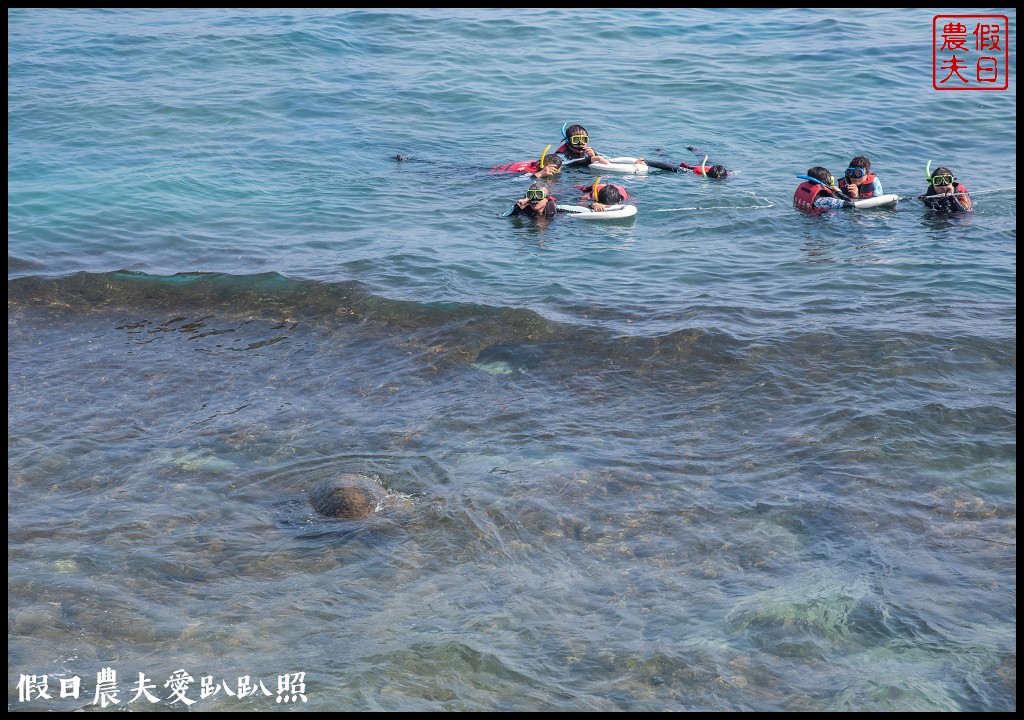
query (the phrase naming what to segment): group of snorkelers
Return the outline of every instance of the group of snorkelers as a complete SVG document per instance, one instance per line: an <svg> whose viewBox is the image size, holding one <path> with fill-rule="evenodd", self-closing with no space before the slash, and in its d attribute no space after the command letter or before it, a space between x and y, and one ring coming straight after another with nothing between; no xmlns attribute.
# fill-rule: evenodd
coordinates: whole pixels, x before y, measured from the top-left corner
<svg viewBox="0 0 1024 720"><path fill-rule="evenodd" d="M584 167L594 163L607 163L608 159L596 151L589 143L589 134L584 126L567 124L562 127L563 143L550 154L545 150L540 159L497 166L490 170L497 172L518 172L530 174L535 180L510 211L510 215L525 215L542 218L549 218L557 212L557 198L552 196L547 182L557 177L565 167ZM617 206L630 197L625 187L617 184L596 182L592 185L577 185L573 187L583 192L580 203L597 212L602 212ZM724 179L729 173L725 167L717 164L707 165L707 156L700 165L695 165L637 158L633 164L679 173L689 172L713 179ZM691 145L690 150L697 151Z"/></svg>
<svg viewBox="0 0 1024 720"><path fill-rule="evenodd" d="M816 166L808 169L804 181L796 189L793 200L794 206L804 211L814 211L855 206L856 201L883 195L882 183L871 170L871 162L866 156L860 155L853 158L838 183L826 167ZM966 188L960 183L950 169L943 166L932 172L930 161L926 173L929 185L925 193L919 197L930 209L941 212L954 213L973 211L973 203Z"/></svg>
<svg viewBox="0 0 1024 720"><path fill-rule="evenodd" d="M492 172L510 172L527 174L535 180L507 214L549 219L557 213L557 198L551 194L551 182L559 177L564 168L610 162L589 144L589 134L583 125L566 123L562 128L562 144L549 154L550 144L538 159L512 163L491 168ZM884 195L881 181L872 171L871 160L862 154L854 157L838 182L827 168L819 166L809 168L794 193L793 204L799 209L815 213L823 210L854 207L857 201ZM949 213L973 212L973 203L967 191L947 166L939 167L932 173L930 161L926 170L928 185L926 192L918 197L931 210ZM575 185L583 194L578 203L598 212L617 207L630 197L624 186L608 183L600 184L600 178L592 185ZM708 165L706 154L699 165L641 158L634 159L635 164L670 172L695 174L709 179L724 180L731 173L721 164ZM702 154L697 148L688 145L687 150ZM394 158L401 161L410 159L399 155Z"/></svg>

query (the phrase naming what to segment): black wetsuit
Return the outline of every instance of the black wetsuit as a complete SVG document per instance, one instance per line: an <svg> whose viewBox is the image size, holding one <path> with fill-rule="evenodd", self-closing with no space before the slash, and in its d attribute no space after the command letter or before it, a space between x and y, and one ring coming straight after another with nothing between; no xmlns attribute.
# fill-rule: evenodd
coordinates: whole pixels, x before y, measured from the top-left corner
<svg viewBox="0 0 1024 720"><path fill-rule="evenodd" d="M930 184L925 196L922 199L928 208L940 212L952 213L967 212L973 212L972 204L968 203L963 203L960 198L967 196L966 188L959 183L954 186L955 194L936 193Z"/></svg>
<svg viewBox="0 0 1024 720"><path fill-rule="evenodd" d="M645 159L646 164L650 167L667 171L681 173L687 172L687 169L679 165L661 161Z"/></svg>
<svg viewBox="0 0 1024 720"><path fill-rule="evenodd" d="M591 156L583 150L577 152L572 149L566 141L555 152L563 157L563 167L585 167L591 164L592 160Z"/></svg>
<svg viewBox="0 0 1024 720"><path fill-rule="evenodd" d="M535 212L531 204L527 204L525 208L520 208L518 204L513 206L510 216L524 215L536 218L540 217L545 218L550 218L555 216L557 212L556 202L554 197L548 196L548 201L541 212Z"/></svg>

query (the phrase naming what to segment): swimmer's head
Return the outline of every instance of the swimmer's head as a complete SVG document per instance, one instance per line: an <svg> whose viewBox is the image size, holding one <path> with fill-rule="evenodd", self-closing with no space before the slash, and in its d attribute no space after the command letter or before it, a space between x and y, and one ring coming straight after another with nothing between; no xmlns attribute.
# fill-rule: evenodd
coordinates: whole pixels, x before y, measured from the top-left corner
<svg viewBox="0 0 1024 720"><path fill-rule="evenodd" d="M621 194L616 186L608 184L604 186L598 191L597 198L598 202L605 205L615 205L620 203L622 199Z"/></svg>
<svg viewBox="0 0 1024 720"><path fill-rule="evenodd" d="M810 177L815 179L828 186L834 186L835 182L834 178L826 168L819 166L814 166L816 167L809 168L806 174Z"/></svg>
<svg viewBox="0 0 1024 720"><path fill-rule="evenodd" d="M589 135L586 129L581 125L569 125L564 131L564 138L569 146L579 149L581 149L587 145L589 141Z"/></svg>
<svg viewBox="0 0 1024 720"><path fill-rule="evenodd" d="M542 182L534 182L527 190L525 196L530 202L538 202L548 198L548 188L546 184Z"/></svg>
<svg viewBox="0 0 1024 720"><path fill-rule="evenodd" d="M554 166L557 170L562 167L563 161L559 155L553 153L545 156L543 159L542 167Z"/></svg>

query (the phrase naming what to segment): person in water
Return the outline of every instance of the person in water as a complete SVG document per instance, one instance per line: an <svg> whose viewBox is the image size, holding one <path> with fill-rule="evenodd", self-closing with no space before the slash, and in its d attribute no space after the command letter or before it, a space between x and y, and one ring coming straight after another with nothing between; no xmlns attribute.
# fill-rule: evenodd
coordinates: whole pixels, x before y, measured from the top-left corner
<svg viewBox="0 0 1024 720"><path fill-rule="evenodd" d="M671 172L684 173L688 172L714 179L723 179L727 177L729 173L725 166L718 164L707 166L704 162L700 165L690 165L684 162L677 163L638 158L636 163L644 163L650 167Z"/></svg>
<svg viewBox="0 0 1024 720"><path fill-rule="evenodd" d="M562 158L555 153L549 155L545 155L540 162L540 166L537 171L532 174L536 179L550 179L560 175L563 162Z"/></svg>
<svg viewBox="0 0 1024 720"><path fill-rule="evenodd" d="M852 199L863 199L881 196L883 192L881 181L871 171L871 161L865 156L861 155L853 158L838 184L841 191Z"/></svg>
<svg viewBox="0 0 1024 720"><path fill-rule="evenodd" d="M808 169L806 175L814 180L806 180L798 186L794 194L793 202L795 207L807 211L822 209L834 209L848 207L854 207L854 202L842 194L836 185L834 177L825 167L816 166Z"/></svg>
<svg viewBox="0 0 1024 720"><path fill-rule="evenodd" d="M929 176L929 186L925 194L920 197L929 208L937 211L953 213L964 212L973 212L973 203L966 188L960 183L949 168L943 166L936 169L934 173Z"/></svg>
<svg viewBox="0 0 1024 720"><path fill-rule="evenodd" d="M585 166L593 162L608 163L607 159L596 152L589 144L589 132L581 125L576 124L563 126L563 143L555 152L564 156L565 163L574 166Z"/></svg>
<svg viewBox="0 0 1024 720"><path fill-rule="evenodd" d="M687 146L687 150L694 152L697 156L702 158L701 163L695 165L691 165L681 161L678 165L683 171L688 170L696 174L715 179L725 179L730 173L724 165L718 164L707 165L708 153L694 146Z"/></svg>
<svg viewBox="0 0 1024 720"><path fill-rule="evenodd" d="M539 160L524 161L498 166L491 168L492 172L530 173L535 179L550 179L560 174L563 162L562 158L558 154L545 152Z"/></svg>
<svg viewBox="0 0 1024 720"><path fill-rule="evenodd" d="M525 215L537 218L549 219L557 213L557 199L549 194L548 185L543 182L537 181L530 185L524 197L518 200L512 208L509 215Z"/></svg>
<svg viewBox="0 0 1024 720"><path fill-rule="evenodd" d="M588 206L593 210L600 212L621 204L623 200L629 199L630 195L623 186L611 184L599 184L595 182L593 186L581 185L574 186L585 193L578 204Z"/></svg>

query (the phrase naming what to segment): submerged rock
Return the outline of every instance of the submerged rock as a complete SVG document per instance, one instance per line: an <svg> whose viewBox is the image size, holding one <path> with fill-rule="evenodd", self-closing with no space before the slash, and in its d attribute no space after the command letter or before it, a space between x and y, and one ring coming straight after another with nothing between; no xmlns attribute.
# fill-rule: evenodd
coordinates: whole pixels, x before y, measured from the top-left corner
<svg viewBox="0 0 1024 720"><path fill-rule="evenodd" d="M358 519L371 516L388 504L388 493L384 487L369 477L359 474L347 473L334 478L320 482L312 491L310 498L311 505L320 515L342 519Z"/></svg>
<svg viewBox="0 0 1024 720"><path fill-rule="evenodd" d="M534 344L520 344L510 343L494 345L486 348L479 353L475 362L474 366L493 375L520 374L528 372L550 359L551 353L547 348Z"/></svg>

